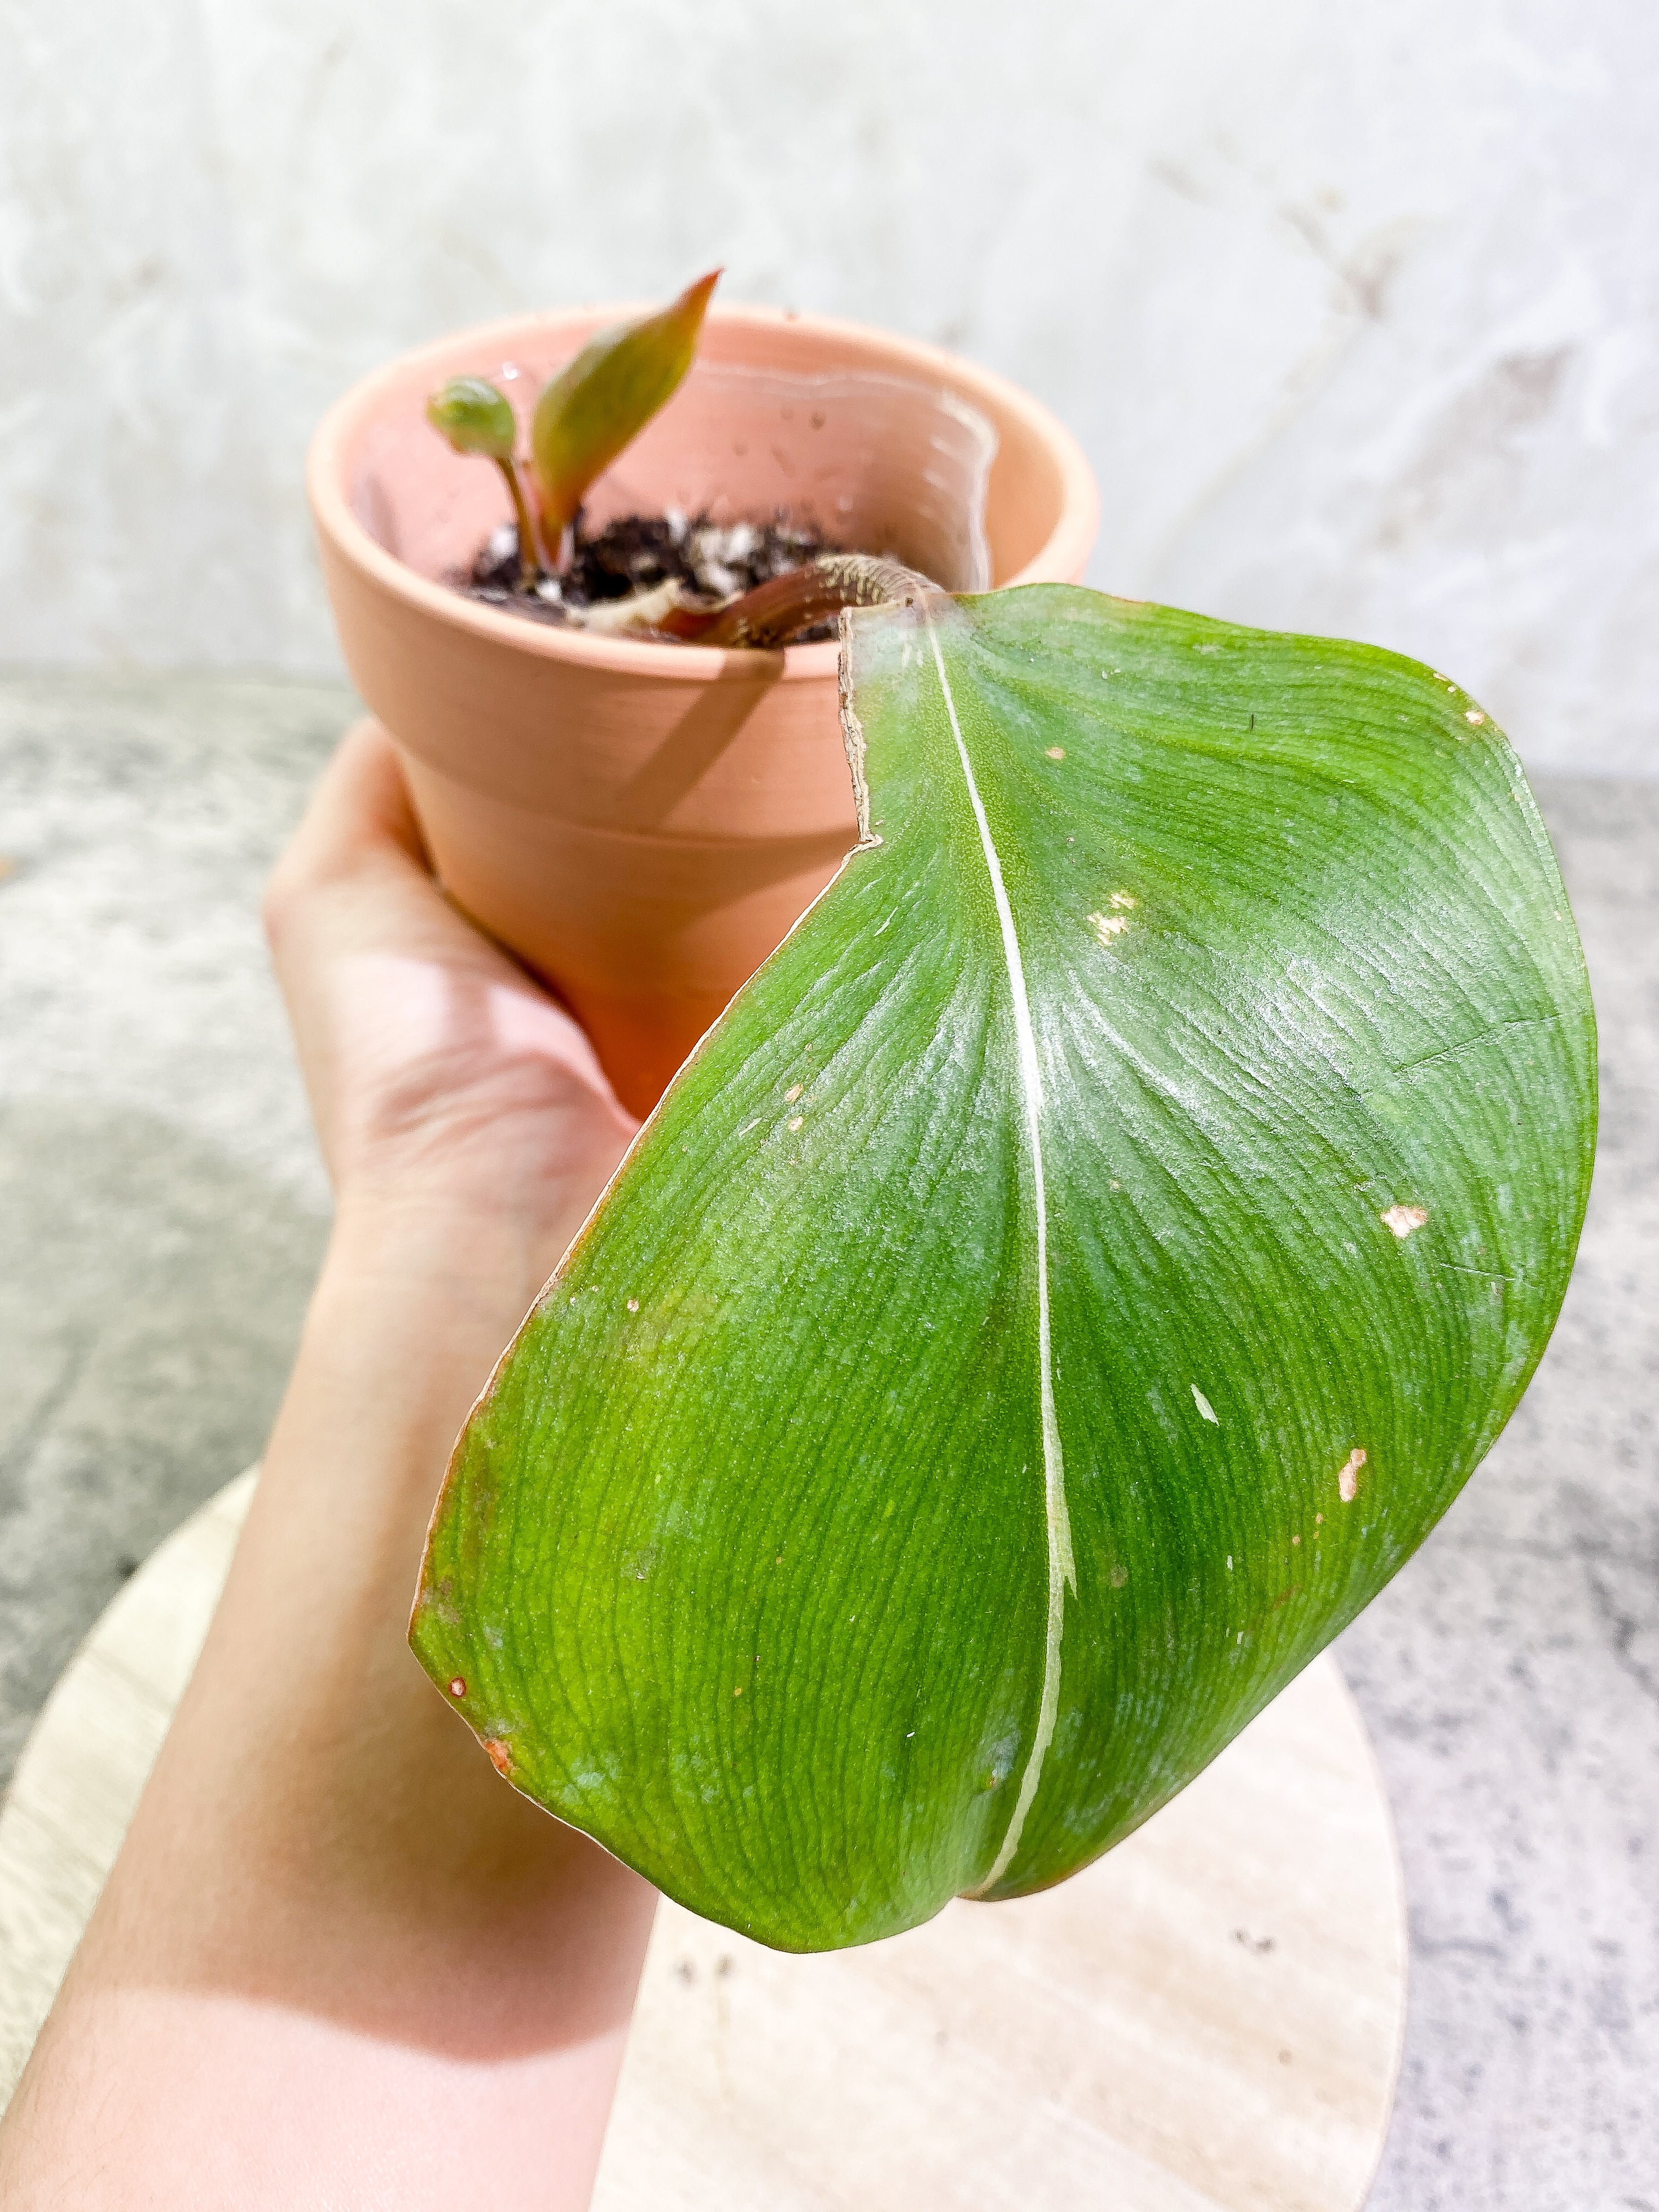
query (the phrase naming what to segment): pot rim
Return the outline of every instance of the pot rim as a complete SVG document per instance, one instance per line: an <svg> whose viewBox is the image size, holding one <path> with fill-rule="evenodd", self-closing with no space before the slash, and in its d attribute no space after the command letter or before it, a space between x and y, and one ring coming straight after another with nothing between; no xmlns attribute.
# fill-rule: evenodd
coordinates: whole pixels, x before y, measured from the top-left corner
<svg viewBox="0 0 1659 2212"><path fill-rule="evenodd" d="M448 366L457 351L509 349L533 333L555 338L574 324L590 329L648 311L649 303L627 302L565 308L467 326L395 357L358 381L329 407L313 436L306 465L307 491L317 529L369 582L438 621L532 658L555 659L637 678L674 681L754 680L759 655L754 649L732 650L598 635L524 621L421 575L378 544L353 512L343 485L344 456L390 388L404 388L410 370L428 362L434 372ZM883 356L889 364L1018 417L1054 457L1063 488L1060 513L1048 540L1005 586L1070 575L1083 565L1098 523L1099 497L1091 468L1076 439L1044 404L1001 375L938 347L847 320L757 306L718 304L709 309L709 324L738 330L781 325ZM781 680L823 678L836 667L840 644L831 640L784 648Z"/></svg>

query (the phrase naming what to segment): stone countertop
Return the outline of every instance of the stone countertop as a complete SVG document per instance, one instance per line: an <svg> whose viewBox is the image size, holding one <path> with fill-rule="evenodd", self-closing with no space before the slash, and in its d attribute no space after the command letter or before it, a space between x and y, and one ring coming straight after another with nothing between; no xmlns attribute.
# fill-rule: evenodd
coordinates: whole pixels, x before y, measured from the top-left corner
<svg viewBox="0 0 1659 2212"><path fill-rule="evenodd" d="M235 678L0 677L0 1784L60 1668L125 1576L176 1522L258 1454L278 1397L326 1230L329 1204L257 921L258 889L352 703L343 690ZM1412 1992L1401 2099L1371 2212L1659 2212L1659 785L1577 781L1540 786L1584 939L1601 1024L1603 1100L1600 1163L1577 1269L1553 1346L1516 1419L1428 1545L1337 1646L1373 1735L1397 1821L1412 1914Z"/></svg>

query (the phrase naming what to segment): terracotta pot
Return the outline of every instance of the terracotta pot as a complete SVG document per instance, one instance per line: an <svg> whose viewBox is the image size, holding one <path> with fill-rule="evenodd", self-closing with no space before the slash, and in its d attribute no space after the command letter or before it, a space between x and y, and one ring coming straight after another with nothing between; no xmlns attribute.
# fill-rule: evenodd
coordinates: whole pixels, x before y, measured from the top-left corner
<svg viewBox="0 0 1659 2212"><path fill-rule="evenodd" d="M528 406L543 375L630 308L611 307L505 322L465 332L403 357L351 390L326 416L311 447L307 480L328 589L353 682L400 747L435 867L459 904L555 988L585 1024L623 1100L638 1113L652 1105L698 1037L832 875L854 838L852 798L838 723L835 642L757 653L623 641L538 624L460 596L443 581L507 511L497 472L453 455L422 421L425 395L453 373L495 375ZM930 502L929 434L899 407L884 446L848 444L847 406L794 410L767 376L882 375L967 402L996 433L982 517L992 581L1077 580L1097 527L1097 493L1081 450L1047 410L1006 381L940 351L853 325L749 308L714 310L687 384L604 481L610 509L769 513L782 489L848 540L902 555L939 578L964 548L944 544Z"/></svg>

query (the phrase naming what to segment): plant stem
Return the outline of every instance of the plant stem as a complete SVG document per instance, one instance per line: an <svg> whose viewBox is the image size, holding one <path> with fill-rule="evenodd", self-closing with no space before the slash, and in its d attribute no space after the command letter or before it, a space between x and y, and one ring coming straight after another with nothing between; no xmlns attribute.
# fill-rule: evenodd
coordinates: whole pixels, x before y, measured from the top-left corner
<svg viewBox="0 0 1659 2212"><path fill-rule="evenodd" d="M690 641L718 647L773 648L786 645L845 608L908 601L939 586L896 561L860 555L829 555L766 582L711 613L690 610L678 610L659 627Z"/></svg>
<svg viewBox="0 0 1659 2212"><path fill-rule="evenodd" d="M507 486L516 519L520 565L520 588L531 590L546 565L542 556L540 543L515 461L509 458L497 458L496 464Z"/></svg>

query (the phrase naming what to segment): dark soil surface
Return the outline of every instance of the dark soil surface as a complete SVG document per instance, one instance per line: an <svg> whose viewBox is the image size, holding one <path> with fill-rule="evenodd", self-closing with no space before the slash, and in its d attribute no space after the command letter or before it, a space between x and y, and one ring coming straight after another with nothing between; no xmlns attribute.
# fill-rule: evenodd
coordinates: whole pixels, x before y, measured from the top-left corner
<svg viewBox="0 0 1659 2212"><path fill-rule="evenodd" d="M780 517L763 522L714 523L706 514L690 518L672 512L665 515L620 517L590 538L578 519L569 571L562 578L544 577L529 591L520 582L517 531L510 523L499 526L480 549L470 569L453 580L467 595L534 620L563 624L574 611L654 588L672 579L682 586L690 604L712 607L840 549L813 527ZM834 636L836 626L832 622L816 628L801 641Z"/></svg>

